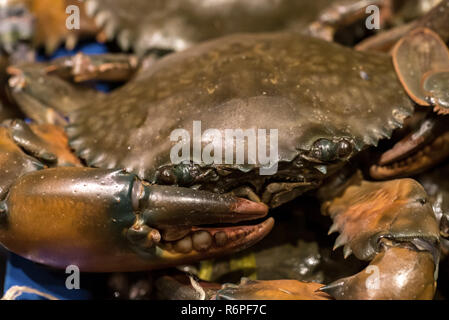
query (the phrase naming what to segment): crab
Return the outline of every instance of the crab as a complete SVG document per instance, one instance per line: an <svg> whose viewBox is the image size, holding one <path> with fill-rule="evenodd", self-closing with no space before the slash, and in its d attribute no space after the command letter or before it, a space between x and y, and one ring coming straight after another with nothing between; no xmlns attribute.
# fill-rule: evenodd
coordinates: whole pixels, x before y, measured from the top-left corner
<svg viewBox="0 0 449 320"><path fill-rule="evenodd" d="M103 28L107 38L112 39L117 34L118 42L124 51L133 48L139 55L149 49L182 50L202 41L237 32L258 32L278 30L289 28L298 28L302 29L316 17L319 11L330 4L333 0L303 1L290 0L272 1L238 1L234 0L216 1L189 0L185 1L174 0L166 1L148 1L142 0L134 1L131 7L126 1L116 0L101 1L89 0L86 4L87 14L94 16L98 26Z"/></svg>
<svg viewBox="0 0 449 320"><path fill-rule="evenodd" d="M439 227L424 189L414 179L368 182L356 175L342 178L349 161L391 134L414 112L414 103L404 88L418 94L423 90L432 97L442 97L440 90L428 91L426 86L412 87L415 80L397 63L395 69L388 54L360 52L318 39L293 33L235 34L205 43L179 53L174 53L156 61L152 58L138 63L135 57L120 55L65 58L43 66L27 65L10 68L12 95L30 117L42 122L54 120L66 126L38 124L28 125L18 120L5 122L2 127L2 166L0 242L8 249L31 260L59 268L75 263L83 271L130 271L165 267L207 258L245 248L263 238L275 223L271 217L256 225L216 226L222 223L235 223L265 217L268 207L277 207L309 191L318 189L324 212L334 220L331 232L340 231L335 247L344 246L344 253L372 263L357 275L318 288L336 298L432 298L435 291L439 250ZM279 131L277 170L271 175L260 175L265 164L258 159L250 164L209 162L190 155L177 164L169 157L175 144L169 139L173 130L182 129L192 132L195 120L201 120L202 126L222 133L231 128L275 129ZM83 80L128 78L132 78L122 87L106 95L71 85L65 79ZM425 45L439 52L446 48L435 32L420 30ZM431 13L435 20L447 20L449 1L444 1ZM400 48L415 52L411 35L395 50L394 59L405 59ZM364 286L372 268L378 268L381 276L373 289ZM441 72L417 59L424 80ZM408 274L407 279L397 279L398 274ZM203 137L202 146L211 142Z"/></svg>
<svg viewBox="0 0 449 320"><path fill-rule="evenodd" d="M366 8L374 4L382 10L381 24L385 25L400 17L405 18L411 14L422 15L440 0L415 0L406 2L394 0L320 0L316 1L296 0L264 1L242 0L209 1L197 0L134 1L131 8L125 0L88 0L86 4L87 14L95 18L98 27L102 28L105 38L111 40L116 37L121 48L126 51L132 48L139 56L152 49L171 50L179 51L203 41L235 33L247 32L290 31L312 35L329 40L333 39L336 31L366 18Z"/></svg>
<svg viewBox="0 0 449 320"><path fill-rule="evenodd" d="M320 0L316 1L292 0L271 1L235 0L215 1L193 0L184 1L176 0L148 2L144 0L134 1L131 9L126 1L120 0L87 0L86 7L88 15L94 17L98 27L103 28L105 34L108 39L113 39L116 35L119 44L124 51L131 49L140 55L151 49L173 50L179 51L203 41L235 33L248 32L261 32L289 30L300 33L308 33L324 38L331 39L336 30L365 17L365 8L370 5L376 5L382 8L383 23L392 18L393 10L392 5L394 0Z"/></svg>

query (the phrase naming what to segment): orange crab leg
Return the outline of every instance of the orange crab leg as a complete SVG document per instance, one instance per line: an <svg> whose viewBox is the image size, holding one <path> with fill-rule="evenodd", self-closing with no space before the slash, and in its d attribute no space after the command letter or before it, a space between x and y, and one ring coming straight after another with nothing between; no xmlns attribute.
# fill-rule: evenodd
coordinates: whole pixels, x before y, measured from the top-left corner
<svg viewBox="0 0 449 320"><path fill-rule="evenodd" d="M416 181L408 179L383 182L374 182L360 181L351 185L340 196L323 204L323 212L331 217L335 221L329 232L341 232L335 243L335 249L343 245L345 257L353 253L358 258L364 260L373 260L365 270L354 276L338 280L331 284L320 289L338 299L432 299L436 289L437 267L439 260L439 227L431 206L427 201L427 196L423 188Z"/></svg>
<svg viewBox="0 0 449 320"><path fill-rule="evenodd" d="M215 297L216 300L332 300L331 296L319 290L324 286L322 284L311 282L302 282L295 280L281 280L263 281L243 280L238 286L232 285L225 285L224 288L218 291Z"/></svg>
<svg viewBox="0 0 449 320"><path fill-rule="evenodd" d="M216 300L331 300L332 296L318 290L324 286L318 283L310 282L303 282L295 280L272 280L268 281L252 280L243 278L239 285L229 284L223 285L196 280L191 276L189 280L185 275L176 275L174 276L163 276L156 281L156 285L163 298L167 297L171 299L184 300L209 299Z"/></svg>

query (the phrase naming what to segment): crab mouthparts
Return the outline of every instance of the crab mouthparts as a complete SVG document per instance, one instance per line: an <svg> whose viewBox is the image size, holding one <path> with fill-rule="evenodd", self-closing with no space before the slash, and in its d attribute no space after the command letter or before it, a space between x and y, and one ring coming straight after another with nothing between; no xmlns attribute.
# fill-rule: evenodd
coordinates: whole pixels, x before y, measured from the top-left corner
<svg viewBox="0 0 449 320"><path fill-rule="evenodd" d="M149 227L159 231L160 237L155 237L159 247L170 253L177 253L186 255L198 253L202 256L209 254L216 254L243 249L257 242L267 235L273 226L274 221L271 217L263 222L259 221L268 215L268 208L265 204L236 197L230 194L218 194L206 191L168 186L154 185L136 193L141 212L140 217L141 221ZM144 194L143 198L138 194Z"/></svg>
<svg viewBox="0 0 449 320"><path fill-rule="evenodd" d="M256 243L266 236L270 232L274 225L274 219L270 217L262 222L251 225L243 225L215 227L215 226L206 227L197 226L183 229L175 228L163 230L161 234L161 241L159 245L165 250L172 253L185 254L195 253L214 254L227 251L242 250Z"/></svg>

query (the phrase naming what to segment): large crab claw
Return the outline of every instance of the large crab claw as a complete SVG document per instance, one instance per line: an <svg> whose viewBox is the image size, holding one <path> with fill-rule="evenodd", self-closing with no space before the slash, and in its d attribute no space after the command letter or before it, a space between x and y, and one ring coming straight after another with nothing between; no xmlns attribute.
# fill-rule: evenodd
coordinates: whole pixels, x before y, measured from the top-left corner
<svg viewBox="0 0 449 320"><path fill-rule="evenodd" d="M350 186L345 190L342 196L324 204L323 212L331 216L334 222L330 232L340 231L340 236L336 239L335 249L344 245L344 254L348 257L352 252L358 258L364 260L373 260L365 270L354 276L336 281L320 289L338 299L432 299L436 288L437 268L439 257L439 228L431 206L427 201L427 196L424 190L415 180L407 179L383 182L369 182L363 181Z"/></svg>
<svg viewBox="0 0 449 320"><path fill-rule="evenodd" d="M82 270L91 272L128 271L156 268L194 261L243 249L257 242L271 230L274 222L271 218L257 225L219 226L225 223L235 223L262 218L267 214L267 206L243 199L185 188L150 185L123 171L72 167L61 167L42 170L23 175L11 186L8 196L1 204L0 242L8 249L31 260L55 267L64 268L71 264L76 265Z"/></svg>
<svg viewBox="0 0 449 320"><path fill-rule="evenodd" d="M66 136L61 128L51 125L29 125L19 120L4 122L0 128L0 164L5 168L0 175L0 232L0 243L12 251L37 262L60 268L73 264L85 271L127 271L156 268L190 262L244 249L260 240L271 230L274 222L271 218L257 224L245 225L236 223L263 218L269 209L264 205L229 195L222 195L186 188L151 185L122 170L107 170L81 167L81 163L68 149Z"/></svg>
<svg viewBox="0 0 449 320"><path fill-rule="evenodd" d="M384 251L380 252L364 270L353 276L339 280L319 289L338 299L359 300L387 300L391 299L400 300L412 300L432 299L435 293L436 285L434 278L435 265L431 254L427 252L420 252L398 247L392 247Z"/></svg>

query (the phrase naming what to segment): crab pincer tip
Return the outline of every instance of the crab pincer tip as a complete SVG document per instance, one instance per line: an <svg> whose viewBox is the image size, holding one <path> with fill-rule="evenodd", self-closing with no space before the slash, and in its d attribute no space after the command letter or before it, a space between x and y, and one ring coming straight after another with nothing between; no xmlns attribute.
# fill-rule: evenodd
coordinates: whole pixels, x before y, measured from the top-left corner
<svg viewBox="0 0 449 320"><path fill-rule="evenodd" d="M343 290L345 283L342 279L341 281L336 281L328 285L320 287L318 290L318 291L326 293L335 298L341 298L344 294Z"/></svg>
<svg viewBox="0 0 449 320"><path fill-rule="evenodd" d="M243 198L238 198L232 209L233 212L240 214L250 215L254 215L259 217L263 217L267 215L268 211L268 206L263 203L254 202Z"/></svg>

